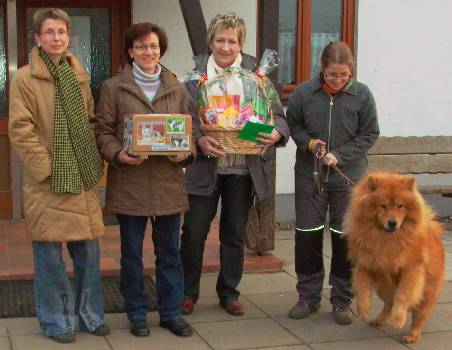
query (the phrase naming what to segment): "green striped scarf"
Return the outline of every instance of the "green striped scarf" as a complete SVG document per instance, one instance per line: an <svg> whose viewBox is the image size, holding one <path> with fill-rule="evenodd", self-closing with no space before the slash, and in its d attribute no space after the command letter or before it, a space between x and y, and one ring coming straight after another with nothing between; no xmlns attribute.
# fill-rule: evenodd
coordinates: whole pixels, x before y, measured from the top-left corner
<svg viewBox="0 0 452 350"><path fill-rule="evenodd" d="M62 56L57 66L41 47L40 48L40 56L46 65L55 82L55 93L54 100L55 108L53 140L53 156L51 180L51 192L56 193L66 193L77 194L81 193L83 183L84 190L89 190L96 185L102 176L103 170L103 163L97 150L93 131L90 126L81 89L73 71L66 58Z"/></svg>

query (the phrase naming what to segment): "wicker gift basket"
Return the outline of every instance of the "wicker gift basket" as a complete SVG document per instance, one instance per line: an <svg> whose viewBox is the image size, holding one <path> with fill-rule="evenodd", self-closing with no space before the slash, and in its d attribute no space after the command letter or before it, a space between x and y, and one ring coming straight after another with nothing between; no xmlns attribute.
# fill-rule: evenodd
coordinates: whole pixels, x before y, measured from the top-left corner
<svg viewBox="0 0 452 350"><path fill-rule="evenodd" d="M200 75L198 80L199 90L198 102L201 127L205 134L210 136L217 140L223 152L227 154L259 154L264 146L258 143L239 138L239 134L247 122L251 122L270 125L275 125L272 113L272 106L278 98L277 92L266 75L277 66L277 56L276 51L266 49L256 73L242 68L228 68L214 79L210 80L204 75Z"/></svg>

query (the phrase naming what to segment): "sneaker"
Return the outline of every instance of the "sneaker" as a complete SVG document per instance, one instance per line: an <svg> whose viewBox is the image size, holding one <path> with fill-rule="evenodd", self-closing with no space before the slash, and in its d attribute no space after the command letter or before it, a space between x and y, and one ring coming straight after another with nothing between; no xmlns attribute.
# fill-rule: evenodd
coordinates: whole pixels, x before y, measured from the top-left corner
<svg viewBox="0 0 452 350"><path fill-rule="evenodd" d="M333 314L334 320L337 324L344 325L349 325L352 323L352 319L350 313L350 309L348 305L333 305Z"/></svg>
<svg viewBox="0 0 452 350"><path fill-rule="evenodd" d="M240 316L244 314L244 310L242 305L236 300L228 300L230 301L220 302L220 304L225 310L225 311L231 315L236 316Z"/></svg>
<svg viewBox="0 0 452 350"><path fill-rule="evenodd" d="M90 332L89 333L96 336L104 336L109 334L110 333L110 329L107 325L103 324L102 324L97 327L94 331Z"/></svg>
<svg viewBox="0 0 452 350"><path fill-rule="evenodd" d="M75 334L72 332L65 332L67 333L56 334L52 336L50 336L51 339L59 343L71 343L75 341Z"/></svg>
<svg viewBox="0 0 452 350"><path fill-rule="evenodd" d="M186 298L180 303L180 308L182 316L183 315L188 315L193 313L194 309L194 303L192 299Z"/></svg>
<svg viewBox="0 0 452 350"><path fill-rule="evenodd" d="M135 336L140 337L144 337L149 336L150 332L150 330L146 320L131 320L130 323L130 333Z"/></svg>
<svg viewBox="0 0 452 350"><path fill-rule="evenodd" d="M289 317L293 319L303 319L308 317L320 309L320 303L303 304L297 303L289 312Z"/></svg>
<svg viewBox="0 0 452 350"><path fill-rule="evenodd" d="M174 320L164 321L160 321L159 326L163 328L169 329L175 335L183 337L190 336L194 333L190 325L181 317L180 317Z"/></svg>

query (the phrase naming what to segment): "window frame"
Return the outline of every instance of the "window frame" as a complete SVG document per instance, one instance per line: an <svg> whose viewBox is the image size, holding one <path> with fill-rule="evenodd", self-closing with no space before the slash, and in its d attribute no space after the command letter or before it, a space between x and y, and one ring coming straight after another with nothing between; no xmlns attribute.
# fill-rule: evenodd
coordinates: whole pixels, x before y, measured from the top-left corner
<svg viewBox="0 0 452 350"><path fill-rule="evenodd" d="M310 79L311 53L312 12L312 0L297 0L297 24L295 60L296 64L295 69L295 84L282 84L282 99L286 101L297 85ZM352 52L354 52L355 44L355 15L357 0L342 0L342 19L341 40L348 44Z"/></svg>

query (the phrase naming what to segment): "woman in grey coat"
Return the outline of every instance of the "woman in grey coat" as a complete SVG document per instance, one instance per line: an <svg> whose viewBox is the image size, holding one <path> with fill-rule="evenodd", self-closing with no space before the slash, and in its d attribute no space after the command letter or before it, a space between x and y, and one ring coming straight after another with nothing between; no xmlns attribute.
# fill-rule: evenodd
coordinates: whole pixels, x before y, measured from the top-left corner
<svg viewBox="0 0 452 350"><path fill-rule="evenodd" d="M296 218L295 243L295 261L298 280L297 287L299 295L298 303L290 311L289 316L298 319L307 317L319 309L324 276L322 249L324 227L327 211L329 211L329 223L332 247L331 271L329 279L334 320L340 324L350 324L349 306L352 296L350 274L350 264L347 258L346 237L342 231L342 220L349 198L350 186L332 167L337 166L350 180L357 181L367 169L367 151L375 142L379 135L376 107L372 94L366 85L352 79L353 73L353 56L348 46L342 42L332 42L324 49L321 59L321 75L298 86L289 99L287 113L291 135L297 146L295 173L295 196ZM314 173L315 154L322 159L315 184Z"/></svg>

